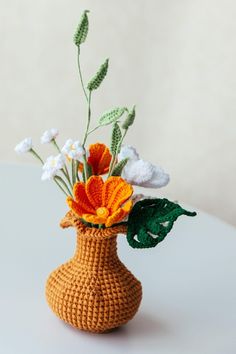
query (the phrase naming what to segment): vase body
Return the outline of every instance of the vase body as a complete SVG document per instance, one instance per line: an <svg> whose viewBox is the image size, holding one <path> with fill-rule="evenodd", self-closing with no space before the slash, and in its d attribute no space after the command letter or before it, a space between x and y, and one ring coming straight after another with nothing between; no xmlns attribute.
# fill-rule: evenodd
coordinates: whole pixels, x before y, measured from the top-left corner
<svg viewBox="0 0 236 354"><path fill-rule="evenodd" d="M93 228L88 228L80 224L77 227L77 247L74 257L51 273L47 281L46 288L46 296L48 304L56 315L61 319L75 327L87 331L100 333L113 329L126 323L133 318L139 307L142 296L142 289L141 284L119 259L117 252L117 230L111 228L104 230L100 230Z"/></svg>

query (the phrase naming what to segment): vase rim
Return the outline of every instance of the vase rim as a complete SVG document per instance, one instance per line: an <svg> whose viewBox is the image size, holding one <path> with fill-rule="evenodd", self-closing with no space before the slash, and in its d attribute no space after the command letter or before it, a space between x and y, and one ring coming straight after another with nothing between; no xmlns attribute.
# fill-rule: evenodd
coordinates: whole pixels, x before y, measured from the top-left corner
<svg viewBox="0 0 236 354"><path fill-rule="evenodd" d="M117 236L117 234L126 234L127 230L127 226L123 224L119 225L112 226L108 228L100 229L93 227L89 227L82 222L70 211L69 211L61 221L60 226L63 228L71 227L75 227L77 231L78 235L88 238L104 239L111 238Z"/></svg>

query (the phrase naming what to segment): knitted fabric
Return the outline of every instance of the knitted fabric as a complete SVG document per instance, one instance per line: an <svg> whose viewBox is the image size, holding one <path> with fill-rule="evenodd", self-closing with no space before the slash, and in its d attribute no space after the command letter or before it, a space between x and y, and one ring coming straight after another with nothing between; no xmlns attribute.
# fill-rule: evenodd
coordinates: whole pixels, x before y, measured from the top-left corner
<svg viewBox="0 0 236 354"><path fill-rule="evenodd" d="M105 229L89 228L76 219L70 211L60 224L63 228L71 226L75 227L77 231L77 248L74 257L51 273L47 281L46 288L46 297L49 305L55 314L64 321L77 328L87 331L101 333L124 324L128 322L134 316L138 309L142 298L142 289L141 284L123 264L119 259L117 253L117 233L126 233L126 226L122 225Z"/></svg>
<svg viewBox="0 0 236 354"><path fill-rule="evenodd" d="M184 215L192 217L196 215L196 212L191 212L184 209L178 204L170 201L164 198L162 199L158 199L144 199L137 202L132 209L131 213L129 215L127 233L127 239L131 247L136 248L146 248L155 247L159 243L164 240L167 235L171 230L175 222L179 216Z"/></svg>
<svg viewBox="0 0 236 354"><path fill-rule="evenodd" d="M92 169L93 175L101 175L107 173L109 169L110 162L112 157L108 147L104 144L98 143L94 144L89 145L89 152L88 163L91 165Z"/></svg>
<svg viewBox="0 0 236 354"><path fill-rule="evenodd" d="M81 218L87 222L94 224L104 224L108 227L120 222L127 216L131 209L132 205L132 201L128 200L131 196L133 192L132 186L128 184L120 177L110 177L104 182L101 176L91 176L86 183L82 182L79 182L75 184L73 189L74 199L70 197L67 198L67 202L69 206L78 217Z"/></svg>

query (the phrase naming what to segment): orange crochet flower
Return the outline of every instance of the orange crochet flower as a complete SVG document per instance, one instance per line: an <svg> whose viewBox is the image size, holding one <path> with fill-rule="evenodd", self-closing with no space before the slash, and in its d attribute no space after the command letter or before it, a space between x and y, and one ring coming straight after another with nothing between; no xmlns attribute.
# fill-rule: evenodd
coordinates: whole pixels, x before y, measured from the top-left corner
<svg viewBox="0 0 236 354"><path fill-rule="evenodd" d="M120 177L116 176L111 176L104 182L101 176L91 176L86 183L80 182L76 183L73 190L74 194L74 200L70 197L67 198L67 202L72 211L87 222L94 224L105 224L106 228L123 220L125 216L129 214L132 206L132 201L128 200L131 196L133 192L133 187Z"/></svg>
<svg viewBox="0 0 236 354"><path fill-rule="evenodd" d="M94 143L96 144L91 144L89 147L89 152L90 154L88 158L88 163L91 165L92 169L93 175L101 175L107 173L109 169L110 162L112 157L108 147L104 144L100 143Z"/></svg>

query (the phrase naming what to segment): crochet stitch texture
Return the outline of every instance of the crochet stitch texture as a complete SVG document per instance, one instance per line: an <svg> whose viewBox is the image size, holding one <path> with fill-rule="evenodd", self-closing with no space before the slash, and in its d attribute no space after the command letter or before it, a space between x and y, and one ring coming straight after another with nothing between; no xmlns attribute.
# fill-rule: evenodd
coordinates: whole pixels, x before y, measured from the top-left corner
<svg viewBox="0 0 236 354"><path fill-rule="evenodd" d="M79 218L83 218L86 222L94 224L105 224L106 227L110 227L114 224L121 222L128 214L132 207L132 200L129 199L133 192L132 186L128 184L120 177L111 176L104 182L101 176L91 176L86 183L83 182L79 182L75 184L73 189L74 199L70 197L67 198L67 202L69 206L77 216Z"/></svg>
<svg viewBox="0 0 236 354"><path fill-rule="evenodd" d="M46 297L49 305L55 314L64 321L77 328L92 332L101 333L110 330L126 323L133 318L139 307L142 296L142 289L141 284L119 259L117 253L117 233L126 233L126 226L122 225L104 229L88 228L76 218L69 211L61 223L62 228L73 226L77 229L77 248L74 257L51 273L47 281L46 288Z"/></svg>

